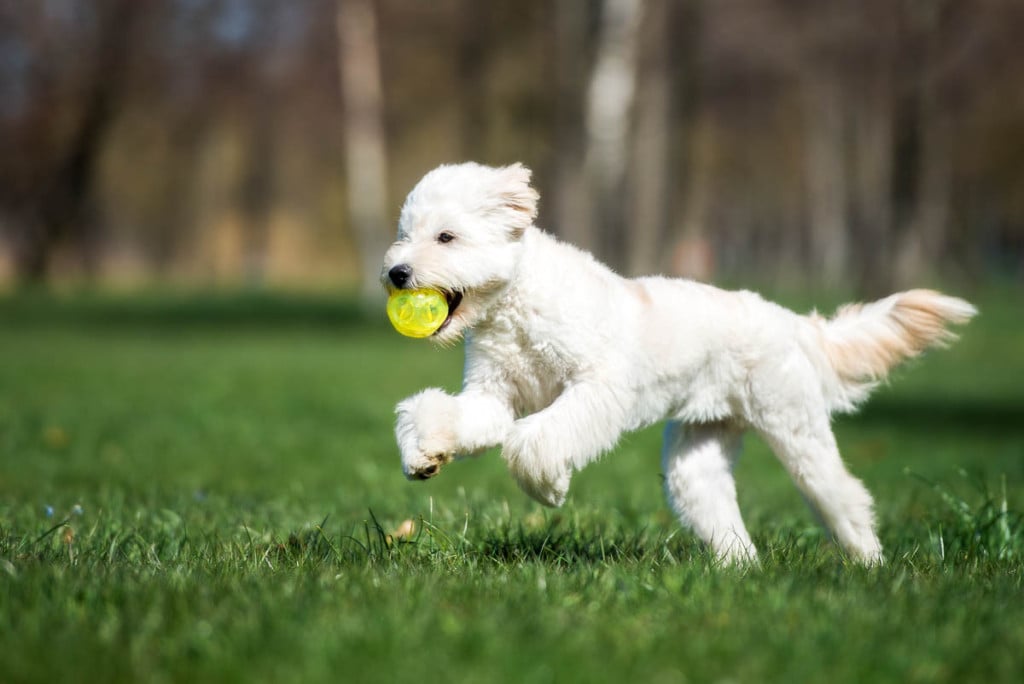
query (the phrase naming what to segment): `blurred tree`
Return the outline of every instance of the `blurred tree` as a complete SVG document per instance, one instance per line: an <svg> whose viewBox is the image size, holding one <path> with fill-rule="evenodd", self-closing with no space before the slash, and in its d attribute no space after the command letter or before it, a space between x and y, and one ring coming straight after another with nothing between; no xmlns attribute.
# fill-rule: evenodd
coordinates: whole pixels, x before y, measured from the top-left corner
<svg viewBox="0 0 1024 684"><path fill-rule="evenodd" d="M829 64L817 64L808 68L803 75L803 90L806 158L807 212L809 226L808 265L813 271L813 276L825 284L834 286L844 282L847 276L849 231L848 222L849 188L847 176L847 110L844 100L844 91Z"/></svg>
<svg viewBox="0 0 1024 684"><path fill-rule="evenodd" d="M376 15L374 0L338 0L337 19L339 50L339 67L344 104L348 214L358 243L362 276L362 292L364 297L371 300L380 297L379 266L391 228L388 219L386 181L387 176L381 80Z"/></svg>
<svg viewBox="0 0 1024 684"><path fill-rule="evenodd" d="M679 28L671 15L677 0L647 0L639 27L639 44L636 64L637 74L635 109L626 187L626 215L624 226L626 259L625 266L627 272L637 274L657 272L665 265L661 255L667 236L670 189L676 182L671 161L673 124L678 128L680 121L673 121L673 84L684 77L685 73L673 73L671 38Z"/></svg>
<svg viewBox="0 0 1024 684"><path fill-rule="evenodd" d="M591 27L594 22L592 5L574 0L556 0L556 10L553 25L554 94L553 147L552 151L554 172L553 195L546 200L553 206L553 228L568 240L582 246L593 245L593 217L582 172L584 149L584 96L592 44Z"/></svg>
<svg viewBox="0 0 1024 684"><path fill-rule="evenodd" d="M964 95L974 77L969 75L977 66L972 64L985 43L999 35L991 21L1001 21L1000 12L981 12L955 0L930 0L922 3L903 5L901 17L904 51L898 72L901 107L897 123L896 159L905 161L896 180L895 193L900 222L893 267L902 285L921 274L934 275L940 271L950 249L950 224L953 213L956 120L963 106L956 100Z"/></svg>
<svg viewBox="0 0 1024 684"><path fill-rule="evenodd" d="M417 2L409 0L48 0L0 3L0 285L49 279L170 280L208 285L358 286L377 294L377 267L405 192L429 167L466 158L497 164L520 160L534 168L543 197L540 223L630 274L662 270L705 278L761 280L855 288L869 295L899 284L926 284L934 278L1024 274L1024 5L1010 0L531 0Z"/></svg>
<svg viewBox="0 0 1024 684"><path fill-rule="evenodd" d="M880 296L891 290L894 279L891 260L894 249L892 238L897 227L895 209L895 180L898 173L895 149L897 121L900 115L895 70L899 52L900 30L897 13L899 4L883 0L866 1L858 14L843 17L849 37L844 47L847 55L844 81L852 97L848 100L853 126L849 148L854 169L851 186L851 230L854 244L852 276L857 290L867 296Z"/></svg>
<svg viewBox="0 0 1024 684"><path fill-rule="evenodd" d="M601 25L594 62L588 85L585 116L586 144L583 161L583 170L591 212L566 232L568 237L585 248L597 251L614 267L621 270L627 265L623 198L629 151L629 138L635 101L638 45L643 5L640 0L602 0Z"/></svg>
<svg viewBox="0 0 1024 684"><path fill-rule="evenodd" d="M672 2L664 29L670 38L668 55L669 71L675 82L674 95L675 105L671 106L669 126L680 128L681 132L673 138L677 144L670 146L672 160L681 178L678 186L673 183L668 189L669 233L661 244L662 250L659 265L668 274L707 281L712 278L715 266L714 250L711 245L713 233L710 218L718 172L716 167L719 150L718 130L710 102L705 91L706 81L700 77L698 59L702 49L704 14L701 1Z"/></svg>
<svg viewBox="0 0 1024 684"><path fill-rule="evenodd" d="M491 8L486 3L475 0L463 0L459 6L460 15L457 28L458 43L457 56L457 76L456 87L460 102L458 129L460 137L460 156L464 159L472 159L479 153L481 142L484 137L486 128L486 84L489 50Z"/></svg>
<svg viewBox="0 0 1024 684"><path fill-rule="evenodd" d="M19 165L6 168L8 189L6 200L16 217L15 260L18 281L24 284L42 284L49 274L55 252L64 240L73 243L87 273L94 274L97 264L101 229L94 197L97 166L124 93L130 43L136 19L145 6L145 0L97 0L84 8L74 4L57 10L33 3L14 14L30 61L25 73L26 110L22 117L24 138L16 155ZM67 71L68 59L59 53L70 49L77 53L73 72Z"/></svg>

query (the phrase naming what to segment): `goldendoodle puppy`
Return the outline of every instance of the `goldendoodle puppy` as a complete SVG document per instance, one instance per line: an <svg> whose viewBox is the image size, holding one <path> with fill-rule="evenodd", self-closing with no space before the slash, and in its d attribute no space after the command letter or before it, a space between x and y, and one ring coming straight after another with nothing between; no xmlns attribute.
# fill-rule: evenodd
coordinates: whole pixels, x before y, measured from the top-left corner
<svg viewBox="0 0 1024 684"><path fill-rule="evenodd" d="M449 316L432 338L445 345L466 337L464 390L455 397L439 389L427 389L398 404L396 433L406 476L428 479L454 458L502 445L502 457L522 489L541 503L556 507L564 502L572 475L611 448L622 433L667 419L663 455L666 493L678 516L722 559L729 562L756 560L756 551L740 515L732 470L744 431L751 429L762 435L849 557L868 565L883 561L869 493L844 467L830 425L831 413L852 411L896 363L954 339L947 325L965 323L977 312L968 302L926 290L902 292L872 303L845 306L832 318L799 315L748 292L727 292L699 282L661 277L625 279L580 250L559 241L534 226L538 194L530 185L530 171L519 164L499 169L470 163L438 167L413 188L401 211L397 240L386 254L382 276L387 289L430 287L444 292L449 301Z"/></svg>

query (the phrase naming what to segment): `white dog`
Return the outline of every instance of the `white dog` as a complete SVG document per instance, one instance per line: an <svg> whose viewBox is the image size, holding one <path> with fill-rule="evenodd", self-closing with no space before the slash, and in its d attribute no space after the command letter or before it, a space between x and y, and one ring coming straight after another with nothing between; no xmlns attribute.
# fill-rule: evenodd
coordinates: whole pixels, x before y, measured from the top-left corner
<svg viewBox="0 0 1024 684"><path fill-rule="evenodd" d="M398 238L386 254L382 277L388 289L430 287L447 294L450 315L432 339L449 345L466 336L464 387L456 397L434 388L423 391L398 404L396 433L406 477L427 480L454 458L502 444L502 456L521 488L543 505L562 505L573 474L613 447L621 434L668 418L663 453L666 492L676 513L724 562L753 561L757 553L740 515L732 471L744 430L760 432L849 557L866 564L883 562L869 492L844 467L830 425L830 413L852 411L896 363L954 338L945 326L967 322L977 311L968 302L923 289L903 292L870 304L845 306L831 319L799 315L748 292L728 292L698 282L660 277L624 279L586 253L553 238L533 225L539 195L530 185L530 171L519 164L497 169L471 163L439 167L426 175L409 194L400 214Z"/></svg>

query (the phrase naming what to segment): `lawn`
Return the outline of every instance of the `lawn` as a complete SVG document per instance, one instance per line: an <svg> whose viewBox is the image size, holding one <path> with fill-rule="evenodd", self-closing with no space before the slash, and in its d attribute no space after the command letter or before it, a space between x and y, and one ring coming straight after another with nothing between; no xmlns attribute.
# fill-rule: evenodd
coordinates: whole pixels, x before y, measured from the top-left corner
<svg viewBox="0 0 1024 684"><path fill-rule="evenodd" d="M871 571L849 565L817 526L779 466L760 442L749 438L738 472L741 505L764 560L760 569L720 569L671 517L661 495L658 428L627 436L613 453L577 476L565 508L545 510L518 492L495 453L457 464L426 484L405 482L391 432L393 404L425 385L458 388L462 353L404 339L345 301L272 297L7 298L0 305L0 682L320 682L646 682L763 681L1016 682L1024 678L1024 301L1017 290L978 294L982 315L965 330L960 344L903 368L860 415L837 419L838 441L851 468L875 494L888 565Z"/></svg>

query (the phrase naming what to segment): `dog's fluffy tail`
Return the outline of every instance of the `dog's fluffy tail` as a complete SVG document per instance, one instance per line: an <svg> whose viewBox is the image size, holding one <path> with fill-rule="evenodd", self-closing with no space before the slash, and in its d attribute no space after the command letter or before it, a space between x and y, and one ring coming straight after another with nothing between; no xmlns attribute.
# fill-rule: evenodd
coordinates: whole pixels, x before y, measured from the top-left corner
<svg viewBox="0 0 1024 684"><path fill-rule="evenodd" d="M898 293L868 304L851 304L841 307L832 318L827 320L815 314L809 318L817 333L818 346L824 354L825 370L825 392L832 411L847 412L854 410L896 364L918 355L929 348L946 346L958 337L947 326L967 323L978 311L969 302L930 290L919 289Z"/></svg>

